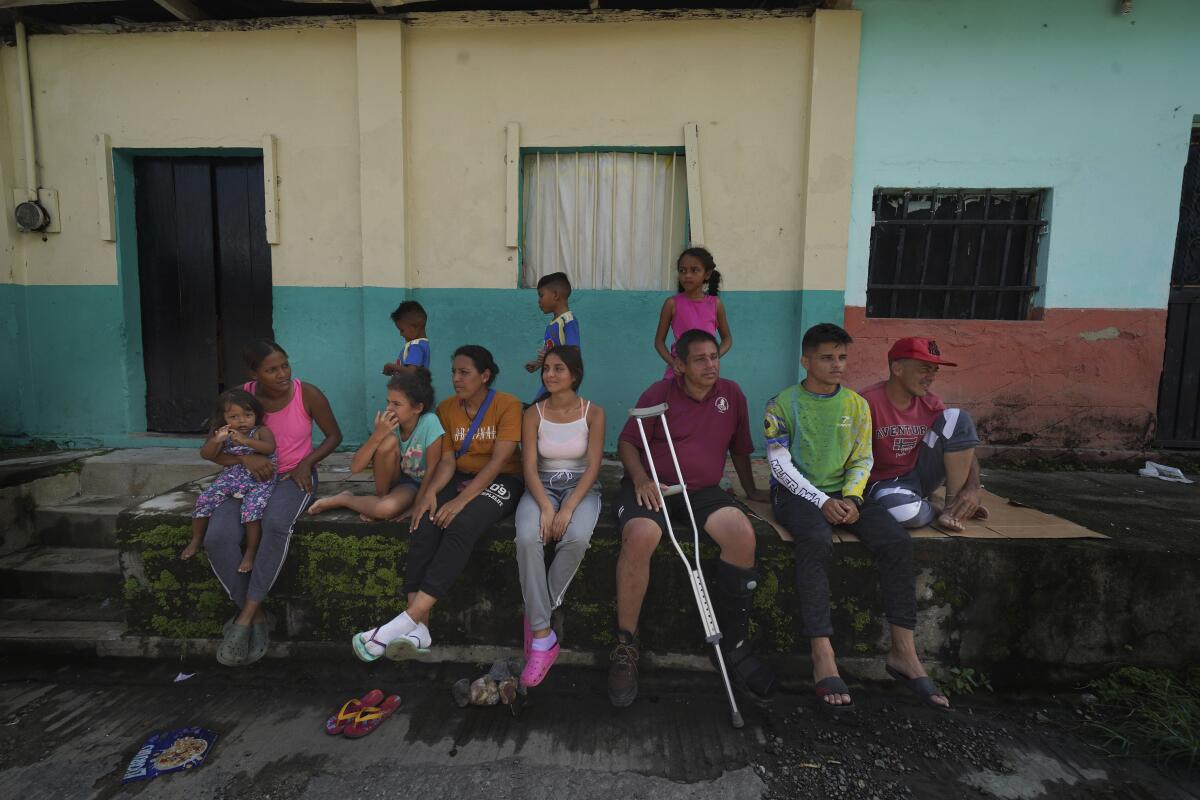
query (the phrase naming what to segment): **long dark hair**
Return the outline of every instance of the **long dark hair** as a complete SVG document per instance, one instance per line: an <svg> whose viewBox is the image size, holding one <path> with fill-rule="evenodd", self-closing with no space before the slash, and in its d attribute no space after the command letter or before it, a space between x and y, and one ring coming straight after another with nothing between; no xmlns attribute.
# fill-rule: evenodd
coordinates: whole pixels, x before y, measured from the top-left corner
<svg viewBox="0 0 1200 800"><path fill-rule="evenodd" d="M226 409L230 406L236 406L254 413L256 427L261 425L265 414L265 410L262 404L255 396L240 388L234 388L221 393L215 401L210 422L210 429L215 431L224 425L224 417Z"/></svg>
<svg viewBox="0 0 1200 800"><path fill-rule="evenodd" d="M500 372L500 368L496 363L492 354L489 350L479 345L464 345L453 351L452 360L460 356L464 356L470 359L478 372L489 371L491 377L484 383L490 388Z"/></svg>
<svg viewBox="0 0 1200 800"><path fill-rule="evenodd" d="M721 273L717 270L713 256L708 250L702 247L692 247L684 250L679 256L676 264L677 270L683 257L690 256L699 260L704 268L705 272L709 275L707 283L707 295L718 296L722 278ZM677 283L677 291L681 294L684 290L681 283Z"/></svg>
<svg viewBox="0 0 1200 800"><path fill-rule="evenodd" d="M546 354L547 359L550 355L554 355L562 360L572 377L572 388L577 391L584 377L584 368L579 347L574 345L554 345ZM543 373L546 365L543 360Z"/></svg>
<svg viewBox="0 0 1200 800"><path fill-rule="evenodd" d="M245 345L242 352L244 364L250 372L255 372L265 358L276 352L280 353L287 359L287 352L274 340L266 338L260 338L252 341Z"/></svg>
<svg viewBox="0 0 1200 800"><path fill-rule="evenodd" d="M393 374L387 384L387 390L401 392L406 396L411 404L422 406L422 413L433 410L434 404L434 392L431 373L428 369L419 366L409 370L407 369Z"/></svg>

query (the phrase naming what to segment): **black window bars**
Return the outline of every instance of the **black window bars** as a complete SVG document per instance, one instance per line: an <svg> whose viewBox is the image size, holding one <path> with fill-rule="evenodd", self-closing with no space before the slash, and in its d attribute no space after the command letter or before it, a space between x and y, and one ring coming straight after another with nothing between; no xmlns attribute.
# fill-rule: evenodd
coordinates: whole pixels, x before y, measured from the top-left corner
<svg viewBox="0 0 1200 800"><path fill-rule="evenodd" d="M1047 226L1042 216L1046 193L1045 189L882 189L874 191L867 292L867 317L1025 320L1029 317L1031 301L1038 289L1036 264L1039 241Z"/></svg>

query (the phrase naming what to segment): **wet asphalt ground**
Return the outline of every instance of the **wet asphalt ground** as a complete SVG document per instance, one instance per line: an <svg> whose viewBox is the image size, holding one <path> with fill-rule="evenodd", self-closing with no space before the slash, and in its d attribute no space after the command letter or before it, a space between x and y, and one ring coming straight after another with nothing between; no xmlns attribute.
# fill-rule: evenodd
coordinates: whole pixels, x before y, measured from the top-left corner
<svg viewBox="0 0 1200 800"><path fill-rule="evenodd" d="M587 800L591 798L1017 798L1148 798L1171 800L1200 797L1200 772L1138 758L1110 757L1086 727L1077 695L1015 698L984 693L958 698L952 714L921 707L895 686L851 684L857 708L851 713L832 714L817 705L802 677L768 706L743 702L746 728L734 731L715 674L657 672L644 675L641 696L630 709L612 709L606 697L602 670L557 667L517 718L505 706L457 708L450 693L454 680L484 673L486 665L360 665L355 662L264 662L254 669L232 671L207 661L20 664L10 659L0 665L0 797L69 799L138 796L161 798L284 798L377 797ZM210 728L221 737L200 768L122 787L124 768L150 733L192 725ZM321 724L343 701L376 687L402 695L403 708L374 733L358 741L325 735ZM197 674L175 684L179 672Z"/></svg>

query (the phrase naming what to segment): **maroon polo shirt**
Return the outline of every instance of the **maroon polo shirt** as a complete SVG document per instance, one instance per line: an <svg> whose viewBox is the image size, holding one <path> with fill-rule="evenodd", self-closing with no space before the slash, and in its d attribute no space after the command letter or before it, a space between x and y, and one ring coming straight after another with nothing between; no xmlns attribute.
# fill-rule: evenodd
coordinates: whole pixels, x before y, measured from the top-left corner
<svg viewBox="0 0 1200 800"><path fill-rule="evenodd" d="M727 452L736 455L749 455L754 448L750 433L746 399L739 386L733 381L719 378L703 400L696 400L685 392L683 377L679 376L672 380L657 381L640 396L637 407L647 407L666 402L668 406L667 419L678 459L689 489L694 490L718 485L724 474ZM667 484L678 483L659 417L643 421L660 480ZM618 438L637 447L644 468L649 471L636 420L630 417Z"/></svg>

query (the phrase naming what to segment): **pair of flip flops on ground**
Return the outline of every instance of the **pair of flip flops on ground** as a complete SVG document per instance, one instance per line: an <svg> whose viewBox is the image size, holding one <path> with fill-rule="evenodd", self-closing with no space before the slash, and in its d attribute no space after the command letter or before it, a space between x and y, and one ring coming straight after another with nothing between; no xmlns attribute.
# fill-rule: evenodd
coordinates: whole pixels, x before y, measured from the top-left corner
<svg viewBox="0 0 1200 800"><path fill-rule="evenodd" d="M328 718L325 724L325 732L330 735L343 735L348 738L360 738L369 734L390 718L401 705L401 698L397 695L385 696L381 690L375 689L360 698L353 698L346 701L338 712Z"/></svg>
<svg viewBox="0 0 1200 800"><path fill-rule="evenodd" d="M936 702L933 698L944 694L929 676L910 678L891 666L886 664L885 668L888 675L911 691L924 705L942 710L948 710L948 706L944 706ZM840 711L852 708L855 703L835 704L826 702L825 697L829 695L849 695L849 688L840 676L832 676L823 679L815 684L815 693L822 706L834 711Z"/></svg>
<svg viewBox="0 0 1200 800"><path fill-rule="evenodd" d="M377 660L382 656L371 653L366 646L369 642L384 648L383 656L394 661L403 661L430 654L430 649L421 647L416 639L406 635L400 637L389 642L385 642L375 638L379 630L378 626L368 636L363 633L355 633L352 637L352 647L355 654L360 660L369 663Z"/></svg>

